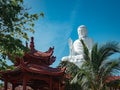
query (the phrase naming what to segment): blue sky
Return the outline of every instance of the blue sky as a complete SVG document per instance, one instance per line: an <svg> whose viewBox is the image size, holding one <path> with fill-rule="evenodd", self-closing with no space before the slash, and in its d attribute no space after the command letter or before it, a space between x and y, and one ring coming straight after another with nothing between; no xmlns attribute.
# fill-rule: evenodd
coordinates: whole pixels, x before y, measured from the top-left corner
<svg viewBox="0 0 120 90"><path fill-rule="evenodd" d="M69 55L68 43L68 39L72 37L73 41L78 38L77 31L78 26L85 24L88 30L88 36L94 39L94 42L97 43L101 44L105 43L109 41L115 41L120 42L120 0L25 0L25 6L27 7L31 7L31 9L29 12L33 13L37 13L44 12L45 15L44 18L40 18L36 23L35 21L35 33L33 34L29 34L30 38L32 36L34 36L35 40L35 48L38 50L42 51L46 51L50 46L54 46L55 47L54 54L57 58L53 66L57 66L59 64L60 60L63 56Z"/></svg>

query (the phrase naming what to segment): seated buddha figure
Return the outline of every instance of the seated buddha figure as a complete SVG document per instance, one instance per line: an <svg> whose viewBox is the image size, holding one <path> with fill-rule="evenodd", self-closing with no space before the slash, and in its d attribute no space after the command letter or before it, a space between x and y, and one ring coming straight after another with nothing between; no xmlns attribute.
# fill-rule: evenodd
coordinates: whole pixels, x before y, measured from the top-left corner
<svg viewBox="0 0 120 90"><path fill-rule="evenodd" d="M78 32L78 39L73 42L72 39L69 39L69 49L70 53L69 56L64 56L62 59L62 61L68 61L72 62L78 66L79 68L81 66L84 60L83 54L84 54L83 50L83 46L81 42L81 38L83 40L89 51L90 52L92 48L93 44L93 40L87 36L87 29L85 25L80 25L82 26L79 26L77 30Z"/></svg>

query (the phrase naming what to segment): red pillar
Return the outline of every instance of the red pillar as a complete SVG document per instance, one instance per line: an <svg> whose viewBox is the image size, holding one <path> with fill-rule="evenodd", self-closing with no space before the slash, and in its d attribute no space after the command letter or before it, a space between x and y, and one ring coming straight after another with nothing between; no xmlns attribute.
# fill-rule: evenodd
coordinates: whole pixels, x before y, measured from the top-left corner
<svg viewBox="0 0 120 90"><path fill-rule="evenodd" d="M53 85L52 81L53 83L52 78L51 76L50 79L50 84L49 88L51 89L48 90L53 90L52 87L52 83Z"/></svg>
<svg viewBox="0 0 120 90"><path fill-rule="evenodd" d="M23 90L26 90L27 81L26 78L23 78Z"/></svg>
<svg viewBox="0 0 120 90"><path fill-rule="evenodd" d="M12 90L15 90L15 83L12 83Z"/></svg>
<svg viewBox="0 0 120 90"><path fill-rule="evenodd" d="M61 90L61 87L60 80L58 81L59 85L59 90Z"/></svg>

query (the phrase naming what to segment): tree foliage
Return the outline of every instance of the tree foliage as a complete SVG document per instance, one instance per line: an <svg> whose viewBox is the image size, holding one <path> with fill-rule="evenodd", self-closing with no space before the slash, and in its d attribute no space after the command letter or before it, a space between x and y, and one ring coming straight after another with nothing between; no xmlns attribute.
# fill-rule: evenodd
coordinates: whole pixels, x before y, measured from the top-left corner
<svg viewBox="0 0 120 90"><path fill-rule="evenodd" d="M1 64L4 60L6 60L8 55L11 55L9 56L14 57L16 55L20 56L22 55L24 50L26 50L26 49L22 43L22 39L28 40L28 36L27 33L30 32L34 33L34 28L33 30L34 25L34 21L35 21L40 17L38 16L42 16L43 18L44 14L43 13L37 14L29 14L28 10L30 9L25 8L24 1L22 0L0 0L0 60ZM14 62L14 58L11 58L13 62Z"/></svg>

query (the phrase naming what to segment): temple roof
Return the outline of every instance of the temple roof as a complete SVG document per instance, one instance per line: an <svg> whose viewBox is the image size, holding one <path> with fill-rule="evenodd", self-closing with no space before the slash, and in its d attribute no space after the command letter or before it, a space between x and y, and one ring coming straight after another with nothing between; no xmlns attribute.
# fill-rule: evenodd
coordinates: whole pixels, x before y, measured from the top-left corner
<svg viewBox="0 0 120 90"><path fill-rule="evenodd" d="M12 75L16 73L23 72L33 73L43 75L56 76L63 76L65 73L66 68L58 68L46 67L33 64L29 64L25 63L22 61L19 66L15 67L15 69L14 70L0 71L1 75L5 76L3 75L5 74Z"/></svg>
<svg viewBox="0 0 120 90"><path fill-rule="evenodd" d="M38 51L34 48L34 39L32 36L30 44L30 48L29 52L25 52L24 56L21 58L22 57L18 57L16 56L15 60L16 60L15 64L15 68L14 70L0 71L1 77L2 78L4 79L4 75L10 76L12 77L13 75L13 78L17 76L19 76L19 74L23 74L25 71L25 73L29 73L38 75L53 76L63 77L65 73L65 69L67 68L53 68L48 65L51 65L55 60L57 58L52 55L54 51L53 52L54 48L55 47L51 48L51 47L47 50L49 51L44 52ZM26 44L27 49L28 48L28 44Z"/></svg>
<svg viewBox="0 0 120 90"><path fill-rule="evenodd" d="M30 49L27 53L26 51L24 55L22 58L18 57L15 58L16 61L15 65L15 69L13 70L8 71L10 70L8 70L4 72L1 73L11 73L23 71L37 73L41 74L45 75L43 74L50 75L54 75L52 76L56 75L54 76L59 75L57 76L64 74L65 70L65 68L53 68L48 66L50 65L55 61L56 57L53 56L54 48L54 47L52 48L51 46L47 51L43 52L39 51L34 48L34 38L32 37L31 36ZM28 48L28 43L26 43L26 47Z"/></svg>
<svg viewBox="0 0 120 90"><path fill-rule="evenodd" d="M50 47L47 51L44 52L36 50L34 47L34 39L35 38L31 37L30 47L30 51L29 52L25 52L24 56L23 57L24 61L27 62L36 64L40 65L49 66L50 65L55 61L56 57L54 55L53 57L54 47ZM17 57L16 60L17 64L15 65L18 65L19 61L19 60ZM28 45L26 42L26 46L28 49Z"/></svg>
<svg viewBox="0 0 120 90"><path fill-rule="evenodd" d="M54 48L50 47L46 52L42 52L35 49L34 46L34 39L32 36L30 44L30 48L29 51L24 53L23 57L17 57L16 55L15 62L15 68L12 70L0 71L0 79L4 81L5 81L5 83L9 82L13 84L14 84L15 87L19 85L23 85L23 89L25 90L26 85L29 86L30 86L35 90L36 90L40 89L46 87L49 88L44 90L53 90L51 89L54 88L54 90L62 90L62 88L64 84L64 80L66 77L65 70L66 70L65 66L64 68L53 68L49 66L55 61L56 57L53 56ZM28 49L28 45L26 42L26 46ZM5 84L5 88L6 88L7 88L7 84ZM43 90L45 89L42 89Z"/></svg>
<svg viewBox="0 0 120 90"><path fill-rule="evenodd" d="M41 58L45 59L44 58L52 56L54 48L55 47L51 48L51 46L48 51L44 52L38 51L34 48L34 39L35 38L31 37L30 48L30 52L29 50L28 54L34 56L35 59L36 57L39 58L37 57ZM28 47L27 44L26 47Z"/></svg>

